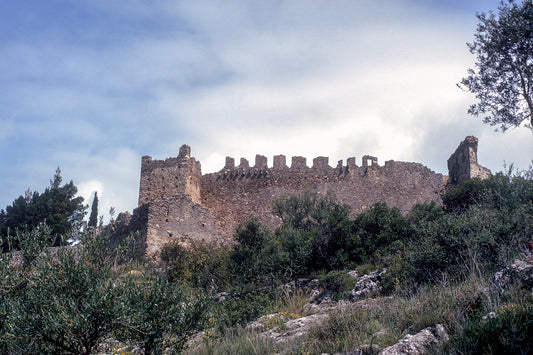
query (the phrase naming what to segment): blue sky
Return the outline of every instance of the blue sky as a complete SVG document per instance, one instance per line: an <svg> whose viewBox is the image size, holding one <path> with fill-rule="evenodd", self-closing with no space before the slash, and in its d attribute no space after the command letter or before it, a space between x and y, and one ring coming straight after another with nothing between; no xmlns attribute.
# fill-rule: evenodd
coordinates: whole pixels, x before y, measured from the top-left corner
<svg viewBox="0 0 533 355"><path fill-rule="evenodd" d="M100 213L107 216L108 207L132 211L137 203L141 155L150 155L158 160L176 155L181 144L189 144L204 173L222 169L225 155L253 160L256 153L267 155L271 164L273 155L330 156L330 165L336 165L337 160L369 154L377 156L381 163L389 159L421 162L437 172L447 174L446 160L467 134L480 138L479 162L497 172L506 160L526 169L533 157L533 134L525 127L501 133L465 113L473 97L455 86L475 62L465 43L472 40L476 22L475 11L495 10L499 1L355 0L192 1L134 0L24 1L0 1L0 208L4 208L27 189L43 191L59 165L65 180L73 179L88 204L95 190L100 194Z"/></svg>

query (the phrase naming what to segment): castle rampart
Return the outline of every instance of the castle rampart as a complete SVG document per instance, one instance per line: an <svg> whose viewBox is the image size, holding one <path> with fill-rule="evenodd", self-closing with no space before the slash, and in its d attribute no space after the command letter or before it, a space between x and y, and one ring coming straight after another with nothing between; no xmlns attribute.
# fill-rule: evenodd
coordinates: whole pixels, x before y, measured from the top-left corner
<svg viewBox="0 0 533 355"><path fill-rule="evenodd" d="M268 166L268 157L257 154L253 168L244 157L236 167L234 158L226 157L224 166L219 172L202 175L200 163L190 156L190 148L185 145L180 148L178 157L164 160L153 160L148 156L142 157L139 203L147 215L146 230L146 252L148 256L155 255L163 244L171 240L202 240L221 243L230 240L238 223L254 215L271 227L276 227L281 221L271 213L272 202L281 195L294 194L309 189L315 189L321 193L332 192L339 202L350 205L354 216L377 202L384 202L405 212L409 211L414 204L432 201L441 203L440 196L448 181L448 177L433 171L419 163L387 161L381 167L376 156L364 155L361 159L361 166L357 166L355 157L348 158L345 165L341 159L334 168L330 166L328 157L315 157L310 168L305 157L296 156L291 158L291 165L287 167L286 156L274 155L272 168ZM471 177L486 177L491 172L477 164L477 138L468 136L448 161L452 183L456 183Z"/></svg>

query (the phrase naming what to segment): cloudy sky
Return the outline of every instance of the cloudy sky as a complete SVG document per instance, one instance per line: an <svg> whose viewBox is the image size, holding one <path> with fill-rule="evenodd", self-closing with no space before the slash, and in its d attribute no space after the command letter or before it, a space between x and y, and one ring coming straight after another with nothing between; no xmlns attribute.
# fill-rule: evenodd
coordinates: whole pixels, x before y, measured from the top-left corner
<svg viewBox="0 0 533 355"><path fill-rule="evenodd" d="M20 0L0 2L0 208L4 208L27 189L43 191L59 165L65 181L72 179L89 205L95 190L100 194L100 213L107 216L109 207L132 211L137 205L141 155L149 155L158 160L177 155L180 145L189 144L204 173L221 170L226 155L253 161L256 153L268 156L270 165L274 154L330 157L330 166L350 156L377 155L381 164L389 159L421 162L437 172L447 174L446 160L467 134L479 137L479 163L498 172L505 161L526 169L533 157L533 133L525 127L501 133L465 113L474 96L455 87L475 61L465 44L472 40L476 24L475 12L497 9L498 0L260 0L195 1L148 0Z"/></svg>

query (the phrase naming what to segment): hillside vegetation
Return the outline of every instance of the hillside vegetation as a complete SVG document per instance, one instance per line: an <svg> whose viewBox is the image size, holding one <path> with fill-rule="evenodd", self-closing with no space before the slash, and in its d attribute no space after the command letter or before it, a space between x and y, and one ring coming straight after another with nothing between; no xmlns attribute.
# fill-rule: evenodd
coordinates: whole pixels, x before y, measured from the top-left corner
<svg viewBox="0 0 533 355"><path fill-rule="evenodd" d="M120 227L117 221L95 233L82 233L79 246L49 249L46 243L54 240L52 230L42 223L29 232L18 232L17 239L21 252L16 263L11 253L2 253L0 263L0 352L8 354L37 353L62 353L81 354L122 352L212 354L260 354L273 353L300 354L347 353L359 348L369 352L392 345L406 334L413 334L424 328L441 324L449 335L449 341L433 351L453 354L486 353L531 353L533 349L533 309L531 284L517 282L506 288L494 287L493 275L518 258L527 259L533 232L533 174L531 170L515 174L497 174L486 180L470 180L442 195L443 206L434 203L417 205L406 215L382 203L375 204L352 219L349 206L337 203L332 195L310 191L277 199L271 209L282 222L279 228L271 230L252 217L237 227L234 245L218 248L200 243L185 246L177 243L167 244L160 253L160 265L149 264L131 257L135 236L115 248L110 248L113 230ZM356 282L349 270L361 275L379 270L380 286L359 302L347 301ZM268 331L280 334L290 327L290 322L314 314L321 322L310 326L305 334L288 342L280 342L263 334ZM306 285L314 279L322 298L330 299L327 312L310 306L310 300L318 297Z"/></svg>

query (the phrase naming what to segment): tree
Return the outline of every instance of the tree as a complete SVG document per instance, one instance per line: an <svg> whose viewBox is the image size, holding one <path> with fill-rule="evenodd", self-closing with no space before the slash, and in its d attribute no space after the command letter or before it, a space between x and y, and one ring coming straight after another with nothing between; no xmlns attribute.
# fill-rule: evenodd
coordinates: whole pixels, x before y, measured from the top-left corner
<svg viewBox="0 0 533 355"><path fill-rule="evenodd" d="M112 234L105 230L96 239L91 233L81 233L80 248L61 248L54 252L42 242L44 236L50 235L50 228L41 224L36 230L25 232L20 244L23 257L22 266L12 265L12 253L4 254L0 259L0 354L90 354L104 352L97 349L99 345L111 337L128 344L136 343L142 347L144 354L161 354L165 348L170 347L177 352L191 333L202 326L209 310L206 296L201 293L191 291L178 284L171 284L147 267L138 272L139 262L128 263L116 268L114 252L109 249Z"/></svg>
<svg viewBox="0 0 533 355"><path fill-rule="evenodd" d="M88 223L88 227L93 227L94 229L97 225L98 217L98 199L97 192L95 192L95 193L91 208L91 212Z"/></svg>
<svg viewBox="0 0 533 355"><path fill-rule="evenodd" d="M324 269L329 270L347 262L346 241L351 239L352 223L349 217L350 209L348 205L337 203L332 192L322 195L314 190L306 190L299 194L279 197L273 203L273 213L281 219L283 224L276 232L276 236L281 245L285 248L290 248L291 262L304 261L311 263L305 266L311 269ZM293 248L292 244L297 244L300 239L304 244ZM308 255L307 243L312 252Z"/></svg>
<svg viewBox="0 0 533 355"><path fill-rule="evenodd" d="M271 236L269 230L262 224L258 218L254 217L241 223L237 226L234 238L236 242L230 254L231 267L237 281L243 284L260 280L264 271L262 268L262 251L271 240Z"/></svg>
<svg viewBox="0 0 533 355"><path fill-rule="evenodd" d="M517 127L524 121L529 120L528 127L533 130L533 0L525 0L519 5L513 0L502 1L498 9L498 15L481 13L476 15L479 21L473 42L467 44L471 53L477 56L476 69L468 69L468 76L462 79L458 86L475 94L479 102L470 106L468 113L477 116L483 116L484 122L494 126L498 124L503 131L511 127Z"/></svg>
<svg viewBox="0 0 533 355"><path fill-rule="evenodd" d="M3 250L16 249L20 246L15 236L17 231L32 230L40 224L44 222L51 227L53 239L52 244L56 246L62 245L66 235L74 229L79 229L85 215L87 206L83 206L83 197L76 196L77 189L72 180L67 184L61 186L62 179L61 175L61 171L58 166L53 179L54 180L50 180L50 186L41 194L27 190L24 195L19 196L11 205L6 207L5 212L0 213L0 245Z"/></svg>

